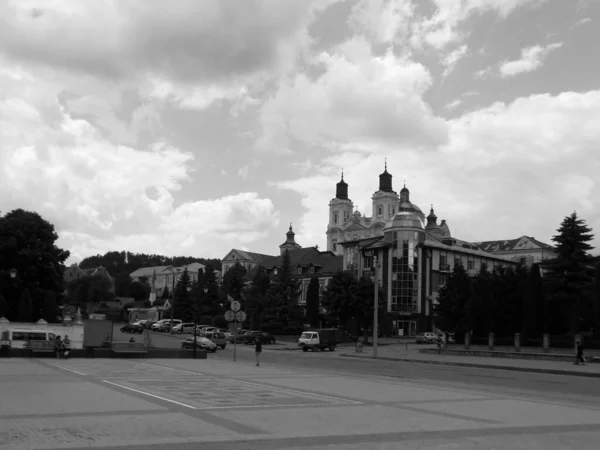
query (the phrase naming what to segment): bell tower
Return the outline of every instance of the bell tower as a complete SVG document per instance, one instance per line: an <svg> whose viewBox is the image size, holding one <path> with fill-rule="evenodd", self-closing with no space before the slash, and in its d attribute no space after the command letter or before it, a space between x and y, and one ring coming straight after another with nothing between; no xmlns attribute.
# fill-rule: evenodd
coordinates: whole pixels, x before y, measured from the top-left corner
<svg viewBox="0 0 600 450"><path fill-rule="evenodd" d="M341 255L342 251L341 247L337 245L339 237L340 231L351 218L354 206L352 201L348 198L348 185L344 180L344 175L342 170L341 179L336 185L336 196L329 202L329 219L327 231L327 250L335 253Z"/></svg>
<svg viewBox="0 0 600 450"><path fill-rule="evenodd" d="M394 216L397 211L398 195L393 189L392 180L392 175L387 170L387 160L385 160L384 172L379 175L379 189L372 195L373 207L372 222L384 222Z"/></svg>

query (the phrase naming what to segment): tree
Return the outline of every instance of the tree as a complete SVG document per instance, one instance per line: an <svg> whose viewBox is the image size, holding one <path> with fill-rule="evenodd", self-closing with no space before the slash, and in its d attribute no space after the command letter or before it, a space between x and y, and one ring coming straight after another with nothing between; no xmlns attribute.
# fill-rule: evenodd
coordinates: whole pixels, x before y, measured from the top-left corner
<svg viewBox="0 0 600 450"><path fill-rule="evenodd" d="M237 263L232 267L225 273L223 277L222 288L224 293L239 301L241 299L241 295L245 285L244 279L246 275L247 271L239 262L235 262Z"/></svg>
<svg viewBox="0 0 600 450"><path fill-rule="evenodd" d="M0 318L5 318L8 314L8 303L7 303L5 298L0 293Z"/></svg>
<svg viewBox="0 0 600 450"><path fill-rule="evenodd" d="M169 297L170 299L170 292L167 286L165 286L162 291L161 298L163 300L167 300Z"/></svg>
<svg viewBox="0 0 600 450"><path fill-rule="evenodd" d="M595 336L600 336L600 261L596 265L595 277L593 299L593 330Z"/></svg>
<svg viewBox="0 0 600 450"><path fill-rule="evenodd" d="M151 286L147 282L137 281L133 281L129 288L129 293L132 298L136 301L140 301L148 299L151 291Z"/></svg>
<svg viewBox="0 0 600 450"><path fill-rule="evenodd" d="M28 286L35 298L41 298L44 291L51 290L57 293L65 289L62 275L64 268L64 262L69 258L69 252L62 249L55 245L58 236L53 225L34 212L18 209L10 212L0 218L0 275L3 281L10 270L14 268L18 274L18 281L21 286ZM8 320L15 320L19 306L19 295L12 291L11 283L1 282L0 287L0 293L4 294L6 299L11 299L9 306L11 316Z"/></svg>
<svg viewBox="0 0 600 450"><path fill-rule="evenodd" d="M328 284L327 288L323 293L321 300L322 307L327 311L327 313L338 318L342 329L345 329L347 323L353 316L353 308L356 299L358 287L358 283L356 279L351 273L339 271L333 275Z"/></svg>
<svg viewBox="0 0 600 450"><path fill-rule="evenodd" d="M55 323L57 318L57 306L55 293L52 291L46 291L44 295L44 299L42 311L42 317L46 322L51 323Z"/></svg>
<svg viewBox="0 0 600 450"><path fill-rule="evenodd" d="M28 289L26 289L21 294L18 312L18 322L30 322L32 319L32 303L30 293Z"/></svg>
<svg viewBox="0 0 600 450"><path fill-rule="evenodd" d="M219 294L219 286L212 265L206 265L206 271L200 275L197 285L194 289L194 297L199 309L199 314L211 317L211 321L213 316L224 312L220 305Z"/></svg>
<svg viewBox="0 0 600 450"><path fill-rule="evenodd" d="M132 282L132 280L128 273L118 273L114 275L115 289L115 295L118 297L130 297L130 289Z"/></svg>
<svg viewBox="0 0 600 450"><path fill-rule="evenodd" d="M550 312L552 316L553 332L563 332L569 330L577 334L580 330L582 311L583 291L589 288L593 280L592 258L588 252L594 248L589 243L593 238L592 230L574 212L563 220L556 235L551 239L556 243L555 250L557 254L556 258L544 262L543 264L549 271L548 281L550 285Z"/></svg>
<svg viewBox="0 0 600 450"><path fill-rule="evenodd" d="M267 311L267 316L275 317L275 307L269 303L271 298L268 294L270 290L271 280L264 266L261 265L256 268L250 285L245 288L243 293L244 299L244 309L250 319L250 327L253 329L259 329L262 323L263 317Z"/></svg>
<svg viewBox="0 0 600 450"><path fill-rule="evenodd" d="M298 304L298 300L301 292L300 281L293 275L288 249L284 253L281 267L279 267L270 288L270 294L276 303L276 316L277 320L283 327L292 326L300 326L304 316Z"/></svg>
<svg viewBox="0 0 600 450"><path fill-rule="evenodd" d="M214 317L213 318L212 323L215 327L227 329L229 326L229 322L225 319L224 315L221 314Z"/></svg>
<svg viewBox="0 0 600 450"><path fill-rule="evenodd" d="M471 280L461 263L454 266L453 273L448 277L448 281L439 291L438 304L436 310L436 326L446 332L463 333L470 330L468 327L466 310L471 294Z"/></svg>
<svg viewBox="0 0 600 450"><path fill-rule="evenodd" d="M195 315L195 310L190 293L191 285L191 280L187 268L185 268L175 287L174 294L174 301L172 306L174 309L174 316L180 319L184 322L192 322Z"/></svg>
<svg viewBox="0 0 600 450"><path fill-rule="evenodd" d="M320 312L320 288L319 281L318 277L315 275L311 277L310 282L308 286L306 297L306 317L311 327L315 327L319 326Z"/></svg>
<svg viewBox="0 0 600 450"><path fill-rule="evenodd" d="M363 331L364 344L368 344L368 334L367 330L374 324L374 291L375 287L374 282L370 277L364 276L358 280L356 290L356 295L351 306L352 315L362 327ZM382 315L384 304L383 294L380 289L378 296L378 307L379 315Z"/></svg>

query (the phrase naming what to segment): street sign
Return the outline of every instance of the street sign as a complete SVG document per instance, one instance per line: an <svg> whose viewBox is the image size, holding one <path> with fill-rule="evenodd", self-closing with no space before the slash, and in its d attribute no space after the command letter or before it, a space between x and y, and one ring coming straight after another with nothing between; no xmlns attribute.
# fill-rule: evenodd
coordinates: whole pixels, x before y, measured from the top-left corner
<svg viewBox="0 0 600 450"><path fill-rule="evenodd" d="M239 311L235 313L235 319L239 322L243 322L246 320L247 316L245 312L243 311Z"/></svg>
<svg viewBox="0 0 600 450"><path fill-rule="evenodd" d="M232 297L228 294L227 293L227 298L230 303L234 301L235 301L233 297Z"/></svg>
<svg viewBox="0 0 600 450"><path fill-rule="evenodd" d="M224 315L225 319L230 322L235 320L235 314L233 311L229 310L227 310Z"/></svg>
<svg viewBox="0 0 600 450"><path fill-rule="evenodd" d="M239 301L233 301L230 306L232 311L236 312L240 310L241 309L241 305Z"/></svg>

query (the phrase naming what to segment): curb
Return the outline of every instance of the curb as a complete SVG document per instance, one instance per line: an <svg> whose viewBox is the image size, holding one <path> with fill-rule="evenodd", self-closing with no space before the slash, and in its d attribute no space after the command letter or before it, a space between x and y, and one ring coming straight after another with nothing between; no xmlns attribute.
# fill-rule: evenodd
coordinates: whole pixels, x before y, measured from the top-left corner
<svg viewBox="0 0 600 450"><path fill-rule="evenodd" d="M386 357L377 357L376 360L392 361L431 364L464 367L480 368L484 369L503 370L521 372L575 376L589 378L600 378L600 373L581 372L569 370L551 369L543 369L522 367L510 366L498 366L473 363L468 363L441 361ZM348 354L339 354L339 356L361 359L373 360L373 357Z"/></svg>

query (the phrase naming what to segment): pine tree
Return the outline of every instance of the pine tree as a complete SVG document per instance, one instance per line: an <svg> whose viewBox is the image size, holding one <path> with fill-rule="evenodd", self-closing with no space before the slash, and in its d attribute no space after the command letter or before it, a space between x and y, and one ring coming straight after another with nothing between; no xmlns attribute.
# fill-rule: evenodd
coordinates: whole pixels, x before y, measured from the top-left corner
<svg viewBox="0 0 600 450"><path fill-rule="evenodd" d="M576 333L580 331L583 292L593 281L592 257L587 253L594 248L589 243L593 238L592 231L575 212L563 220L557 234L552 239L556 244L557 257L542 264L549 269L550 297L550 304L554 332L563 332L569 329Z"/></svg>
<svg viewBox="0 0 600 450"><path fill-rule="evenodd" d="M245 311L250 319L251 329L259 329L263 323L263 319L270 314L273 318L275 315L275 309L273 305L273 311L269 311L270 305L268 303L269 297L267 295L270 289L271 281L264 266L260 265L256 269L251 282L249 286L244 289L244 305Z"/></svg>
<svg viewBox="0 0 600 450"><path fill-rule="evenodd" d="M174 316L184 322L192 322L194 317L194 309L189 290L191 289L191 280L186 267L184 270L179 280L176 284L174 294L174 301L172 306L174 309Z"/></svg>
<svg viewBox="0 0 600 450"><path fill-rule="evenodd" d="M593 299L593 328L595 336L600 336L600 261L596 265L595 277Z"/></svg>
<svg viewBox="0 0 600 450"><path fill-rule="evenodd" d="M466 320L467 314L467 308L471 295L471 280L461 263L454 266L453 272L448 278L448 282L439 290L438 304L436 310L436 326L446 332L452 332L460 334L469 331Z"/></svg>
<svg viewBox="0 0 600 450"><path fill-rule="evenodd" d="M320 309L320 288L318 276L314 275L311 279L307 289L306 300L306 316L307 320L311 327L319 327Z"/></svg>
<svg viewBox="0 0 600 450"><path fill-rule="evenodd" d="M328 284L327 288L323 293L321 300L322 307L326 310L327 314L338 318L341 328L345 329L349 320L353 318L354 311L353 311L356 300L358 287L358 281L351 273L339 271L333 275Z"/></svg>
<svg viewBox="0 0 600 450"><path fill-rule="evenodd" d="M300 326L303 318L303 314L298 304L301 291L300 282L298 278L293 274L288 249L284 253L282 263L271 286L270 295L276 299L277 309L276 315L278 323L285 327L290 326Z"/></svg>
<svg viewBox="0 0 600 450"><path fill-rule="evenodd" d="M28 290L24 290L21 295L18 312L18 322L30 322L32 319L32 302L31 297Z"/></svg>
<svg viewBox="0 0 600 450"><path fill-rule="evenodd" d="M224 312L220 306L219 293L219 285L212 265L208 264L205 268L205 271L200 279L198 284L201 288L201 299L199 302L200 315L213 317ZM207 292L203 292L205 288Z"/></svg>
<svg viewBox="0 0 600 450"><path fill-rule="evenodd" d="M245 281L244 279L248 271L238 262L236 262L235 265L228 270L223 277L222 288L225 294L230 296L236 300L240 301L242 292L245 285Z"/></svg>
<svg viewBox="0 0 600 450"><path fill-rule="evenodd" d="M162 300L166 300L170 298L170 292L167 286L165 286L162 291L161 298Z"/></svg>

